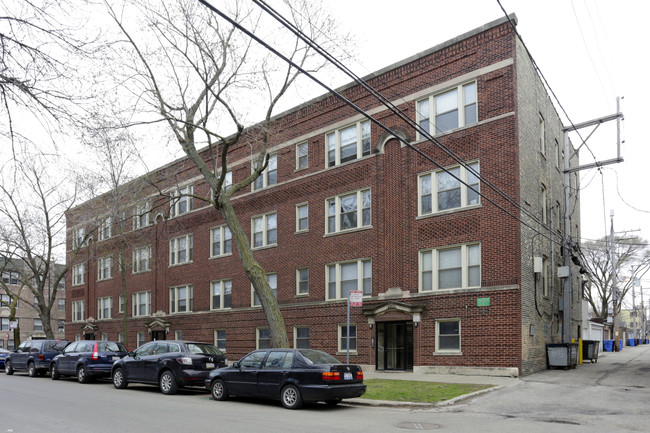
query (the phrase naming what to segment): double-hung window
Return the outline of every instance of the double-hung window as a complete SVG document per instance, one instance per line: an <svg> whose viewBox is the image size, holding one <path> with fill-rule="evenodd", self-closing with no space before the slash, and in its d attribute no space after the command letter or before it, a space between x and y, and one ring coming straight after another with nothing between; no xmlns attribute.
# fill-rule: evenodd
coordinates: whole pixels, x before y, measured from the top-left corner
<svg viewBox="0 0 650 433"><path fill-rule="evenodd" d="M368 227L371 225L371 193L370 188L353 192L326 199L327 224L326 233L329 234Z"/></svg>
<svg viewBox="0 0 650 433"><path fill-rule="evenodd" d="M219 281L213 281L211 284L211 310L227 309L232 307L232 280L221 280Z"/></svg>
<svg viewBox="0 0 650 433"><path fill-rule="evenodd" d="M151 246L146 246L140 248L134 249L132 253L132 273L139 273L149 271L151 270Z"/></svg>
<svg viewBox="0 0 650 433"><path fill-rule="evenodd" d="M421 251L419 268L420 292L429 292L435 290L480 287L481 281L481 263L480 244L454 246Z"/></svg>
<svg viewBox="0 0 650 433"><path fill-rule="evenodd" d="M303 268L301 269L297 269L296 273L297 283L297 295L309 295L309 268Z"/></svg>
<svg viewBox="0 0 650 433"><path fill-rule="evenodd" d="M253 190L257 190L273 185L277 184L278 178L277 154L270 154L268 158L268 162L267 166L262 173L258 176L254 182L253 186Z"/></svg>
<svg viewBox="0 0 650 433"><path fill-rule="evenodd" d="M300 170L308 168L308 143L304 142L296 145L296 170Z"/></svg>
<svg viewBox="0 0 650 433"><path fill-rule="evenodd" d="M72 270L72 286L84 284L84 276L85 274L84 269L85 267L83 263L81 263L73 265Z"/></svg>
<svg viewBox="0 0 650 433"><path fill-rule="evenodd" d="M112 308L113 306L112 297L103 297L98 299L97 314L97 318L101 320L102 319L110 319L112 316Z"/></svg>
<svg viewBox="0 0 650 433"><path fill-rule="evenodd" d="M85 229L82 227L74 229L73 230L73 248L78 248L85 245Z"/></svg>
<svg viewBox="0 0 650 433"><path fill-rule="evenodd" d="M357 326L352 324L349 327L349 335L348 332L348 326L344 325L338 325L338 352L345 352L349 348L350 352L357 352Z"/></svg>
<svg viewBox="0 0 650 433"><path fill-rule="evenodd" d="M85 302L83 301L73 301L72 304L72 322L79 322L85 320Z"/></svg>
<svg viewBox="0 0 650 433"><path fill-rule="evenodd" d="M211 229L211 248L210 257L217 257L232 254L232 235L230 230L227 225L223 225Z"/></svg>
<svg viewBox="0 0 650 433"><path fill-rule="evenodd" d="M193 285L184 285L170 288L170 313L174 313L189 312L193 310Z"/></svg>
<svg viewBox="0 0 650 433"><path fill-rule="evenodd" d="M326 134L325 138L327 157L327 166L331 167L366 156L370 155L371 151L371 134L370 121L362 121Z"/></svg>
<svg viewBox="0 0 650 433"><path fill-rule="evenodd" d="M138 229L150 225L151 205L151 200L146 200L135 205L133 209L133 230Z"/></svg>
<svg viewBox="0 0 650 433"><path fill-rule="evenodd" d="M100 241L108 239L112 236L112 219L110 216L99 221L98 227L98 240Z"/></svg>
<svg viewBox="0 0 650 433"><path fill-rule="evenodd" d="M277 245L277 214L273 212L255 217L252 217L252 230L253 234L252 239L252 248L257 248Z"/></svg>
<svg viewBox="0 0 650 433"><path fill-rule="evenodd" d="M173 192L170 207L170 211L171 217L182 215L189 212L193 209L193 201L194 187L191 185L185 186L187 187L180 188Z"/></svg>
<svg viewBox="0 0 650 433"><path fill-rule="evenodd" d="M183 236L177 237L170 240L170 255L169 262L170 266L192 262L193 258L193 234L189 234Z"/></svg>
<svg viewBox="0 0 650 433"><path fill-rule="evenodd" d="M451 319L447 320L440 320L436 321L436 333L435 348L436 352L452 352L459 353L461 350L461 333L460 320L456 319Z"/></svg>
<svg viewBox="0 0 650 433"><path fill-rule="evenodd" d="M226 330L222 329L218 329L214 330L214 344L217 348L223 352L226 352Z"/></svg>
<svg viewBox="0 0 650 433"><path fill-rule="evenodd" d="M355 290L362 290L364 296L368 296L372 295L372 263L370 259L366 259L349 262L342 262L327 265L326 279L327 289L327 300L340 299L344 299L348 297L350 291Z"/></svg>
<svg viewBox="0 0 650 433"><path fill-rule="evenodd" d="M266 280L275 298L277 299L277 274L273 273L269 273L271 274L266 274ZM251 284L252 300L252 306L262 306L261 302L255 291L253 286Z"/></svg>
<svg viewBox="0 0 650 433"><path fill-rule="evenodd" d="M132 294L132 317L147 316L151 315L151 291L143 291Z"/></svg>
<svg viewBox="0 0 650 433"><path fill-rule="evenodd" d="M2 273L2 280L4 284L9 285L18 285L18 273L14 271L6 271Z"/></svg>
<svg viewBox="0 0 650 433"><path fill-rule="evenodd" d="M42 319L38 318L40 319L34 319L34 331L43 331L43 328Z"/></svg>
<svg viewBox="0 0 650 433"><path fill-rule="evenodd" d="M444 211L476 205L480 203L480 188L478 176L479 170L479 162L475 162L462 166L457 166L438 171L431 172L420 175L418 179L419 209L419 215L422 216Z"/></svg>
<svg viewBox="0 0 650 433"><path fill-rule="evenodd" d="M464 126L476 123L478 118L477 111L477 99L476 82L471 82L417 101L416 106L418 122L419 126L430 134L434 135Z"/></svg>
<svg viewBox="0 0 650 433"><path fill-rule="evenodd" d="M296 232L304 232L309 230L309 207L308 203L304 203L296 205Z"/></svg>
<svg viewBox="0 0 650 433"><path fill-rule="evenodd" d="M109 257L104 257L98 258L97 262L98 274L98 281L105 280L109 279L113 277L113 260L111 256L107 256Z"/></svg>
<svg viewBox="0 0 650 433"><path fill-rule="evenodd" d="M305 326L295 326L294 329L294 348L299 349L310 349L310 328Z"/></svg>

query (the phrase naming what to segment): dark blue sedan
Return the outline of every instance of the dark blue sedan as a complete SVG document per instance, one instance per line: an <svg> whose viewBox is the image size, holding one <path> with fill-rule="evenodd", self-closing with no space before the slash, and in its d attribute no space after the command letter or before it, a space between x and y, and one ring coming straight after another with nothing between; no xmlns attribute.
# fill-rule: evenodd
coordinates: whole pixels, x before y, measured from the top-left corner
<svg viewBox="0 0 650 433"><path fill-rule="evenodd" d="M86 383L94 378L111 376L112 367L114 362L126 356L128 349L120 342L83 340L74 342L67 346L61 354L54 357L50 365L51 377L53 380L57 380L62 376L76 376L79 383Z"/></svg>
<svg viewBox="0 0 650 433"><path fill-rule="evenodd" d="M8 350L0 348L0 369L4 369L5 361L6 356L11 352Z"/></svg>

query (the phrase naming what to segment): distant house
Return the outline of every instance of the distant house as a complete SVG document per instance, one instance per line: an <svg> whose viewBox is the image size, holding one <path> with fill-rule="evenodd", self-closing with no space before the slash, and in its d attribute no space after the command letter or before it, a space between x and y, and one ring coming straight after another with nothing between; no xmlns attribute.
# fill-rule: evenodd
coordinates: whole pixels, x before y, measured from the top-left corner
<svg viewBox="0 0 650 433"><path fill-rule="evenodd" d="M546 343L561 342L562 326L561 280L555 269L563 263L564 196L563 171L565 157L576 167L578 158L563 153L562 124L537 73L509 21L501 18L369 75L367 80L442 144L437 146L374 100L354 82L340 89L347 98L392 129L390 134L328 93L275 117L278 132L265 173L246 191L234 197L233 203L279 302L293 346L322 349L343 359L349 346L351 361L369 369L438 372L468 372L507 375L527 374L546 367ZM214 341L232 360L270 343L269 331L258 301L243 271L226 222L215 209L186 195L209 196L208 187L190 161L182 158L154 171L155 185L125 199L118 214L127 230L116 237L116 217L103 211L107 195L87 202L68 212L68 250L86 233L94 233L79 255L69 258L66 337L70 339L95 338L125 339L123 315L131 348L153 339L180 338ZM243 145L230 153L232 183L251 173L250 148ZM578 177L571 174L570 231L573 241L580 239ZM581 290L573 290L571 334L578 339L581 316ZM363 307L352 307L349 342L346 321L347 295L352 289L363 292ZM397 135L435 161L431 162L399 141ZM116 263L125 263L125 287ZM575 288L580 287L577 268L572 275Z"/></svg>

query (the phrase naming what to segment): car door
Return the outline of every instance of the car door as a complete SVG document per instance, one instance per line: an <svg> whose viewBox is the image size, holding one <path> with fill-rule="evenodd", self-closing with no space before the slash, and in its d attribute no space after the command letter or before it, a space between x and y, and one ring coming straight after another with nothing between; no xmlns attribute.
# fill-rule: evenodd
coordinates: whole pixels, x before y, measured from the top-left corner
<svg viewBox="0 0 650 433"><path fill-rule="evenodd" d="M127 377L129 381L144 381L144 368L145 358L149 356L154 347L157 342L150 342L136 349L131 359L125 359L125 366Z"/></svg>
<svg viewBox="0 0 650 433"><path fill-rule="evenodd" d="M257 374L258 388L257 395L267 398L277 398L280 393L281 386L290 374L292 369L294 357L294 352L290 350L283 351L278 350L274 351L270 351L262 367Z"/></svg>
<svg viewBox="0 0 650 433"><path fill-rule="evenodd" d="M73 374L76 374L76 370L80 360L81 360L85 357L90 358L92 354L94 347L94 342L87 341L83 341L79 343L75 352L71 354L70 364L70 368L73 370Z"/></svg>
<svg viewBox="0 0 650 433"><path fill-rule="evenodd" d="M73 357L79 342L74 342L66 347L61 355L56 360L58 370L60 374L69 375L71 370L71 364L70 359Z"/></svg>
<svg viewBox="0 0 650 433"><path fill-rule="evenodd" d="M165 359L170 356L170 343L158 341L155 345L153 349L149 355L143 357L144 381L156 383L160 369L163 364Z"/></svg>
<svg viewBox="0 0 650 433"><path fill-rule="evenodd" d="M22 343L21 343L14 353L12 353L10 358L11 364L15 370L26 370L26 362L30 352L32 341L27 341Z"/></svg>
<svg viewBox="0 0 650 433"><path fill-rule="evenodd" d="M255 396L257 393L257 376L261 368L264 359L267 353L266 351L257 351L249 354L240 360L237 367L228 372L227 381L227 386L231 394L241 396Z"/></svg>

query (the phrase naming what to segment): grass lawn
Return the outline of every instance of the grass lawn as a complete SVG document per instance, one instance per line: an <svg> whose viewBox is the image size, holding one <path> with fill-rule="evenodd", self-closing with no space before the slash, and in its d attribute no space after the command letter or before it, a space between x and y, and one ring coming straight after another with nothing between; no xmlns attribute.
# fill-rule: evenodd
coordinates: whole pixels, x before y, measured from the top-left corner
<svg viewBox="0 0 650 433"><path fill-rule="evenodd" d="M427 403L434 403L451 399L466 394L492 387L491 385L461 384L448 383L426 382L402 380L376 379L363 380L367 387L367 391L361 398L377 400L382 400Z"/></svg>

